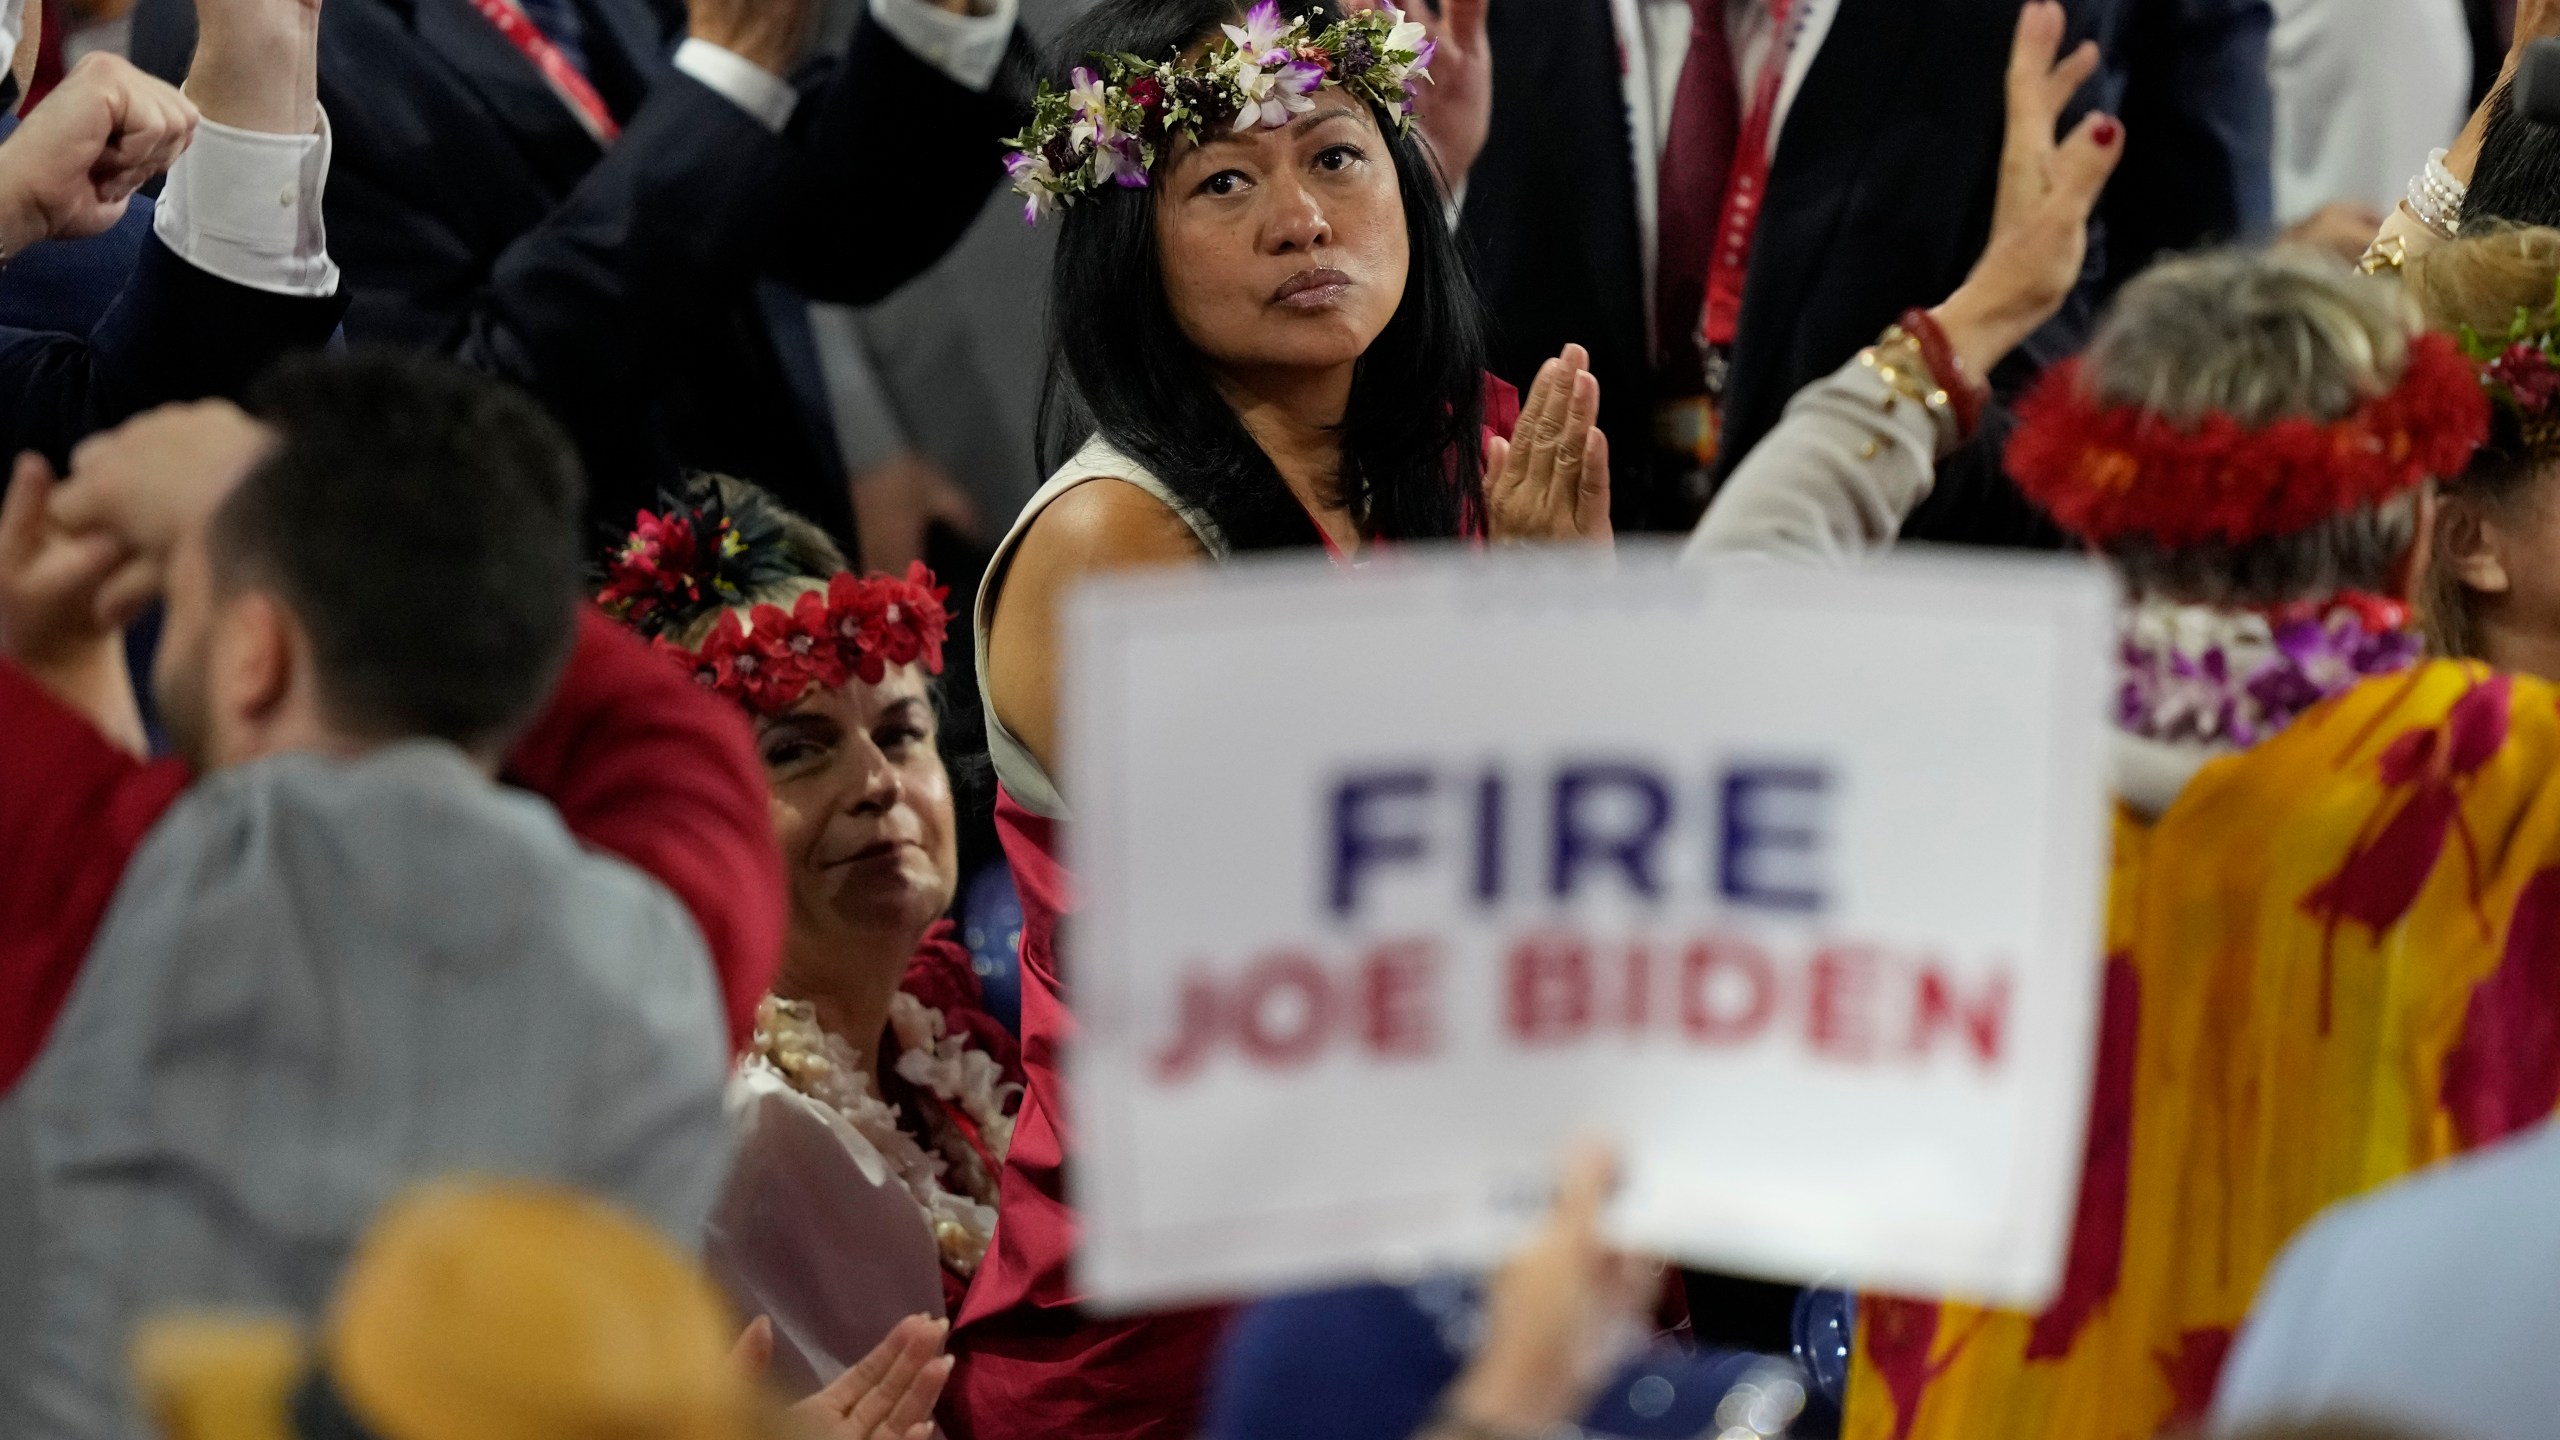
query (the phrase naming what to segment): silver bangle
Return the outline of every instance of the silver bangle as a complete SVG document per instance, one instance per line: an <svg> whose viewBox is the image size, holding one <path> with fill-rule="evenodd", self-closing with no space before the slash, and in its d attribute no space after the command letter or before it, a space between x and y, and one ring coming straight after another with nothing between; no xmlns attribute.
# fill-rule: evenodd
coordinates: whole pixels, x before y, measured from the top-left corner
<svg viewBox="0 0 2560 1440"><path fill-rule="evenodd" d="M2451 239L2459 233L2462 209L2467 198L2467 186L2451 174L2444 164L2448 150L2438 149L2430 154L2424 168L2410 179L2406 198L2410 210L2421 223L2442 238Z"/></svg>

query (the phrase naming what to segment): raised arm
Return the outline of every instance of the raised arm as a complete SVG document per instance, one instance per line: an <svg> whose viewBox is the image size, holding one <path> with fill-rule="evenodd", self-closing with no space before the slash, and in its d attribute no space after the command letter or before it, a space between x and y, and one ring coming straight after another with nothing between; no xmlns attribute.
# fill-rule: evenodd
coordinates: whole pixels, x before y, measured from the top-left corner
<svg viewBox="0 0 2560 1440"><path fill-rule="evenodd" d="M692 34L613 142L545 219L495 250L452 213L449 174L413 164L415 115L347 93L336 108L347 155L328 206L345 252L357 258L354 324L364 336L433 348L529 390L574 434L594 480L593 511L626 519L670 473L675 458L645 446L629 419L655 390L669 337L737 307L760 277L781 278L817 299L875 301L933 263L959 239L997 179L1010 107L987 83L973 88L915 53L877 17L903 6L958 20L927 0L873 0L845 55L801 70L807 4L694 0ZM368 68L350 40L349 49L329 73L360 77Z"/></svg>
<svg viewBox="0 0 2560 1440"><path fill-rule="evenodd" d="M804 118L795 126L792 168L770 271L816 298L858 305L878 300L943 258L977 219L1003 174L1001 138L1017 131L1026 115L1032 52L1015 23L1018 0L864 0L867 15L843 57L814 72ZM885 206L898 216L897 224L880 224Z"/></svg>
<svg viewBox="0 0 2560 1440"><path fill-rule="evenodd" d="M2399 268L2406 260L2451 237L2467 208L2468 191L2490 130L2511 110L2511 85L2528 48L2538 40L2560 36L2560 0L2518 0L2511 44L2498 77L2450 146L2440 153L2431 153L2412 180L2409 193L2386 219L2364 259L2367 271ZM2412 158L2425 137L2411 137Z"/></svg>
<svg viewBox="0 0 2560 1440"><path fill-rule="evenodd" d="M706 941L723 988L733 1039L742 1040L778 958L785 922L785 880L770 828L764 779L741 716L691 683L685 673L594 614L582 614L572 655L553 696L507 756L507 778L549 799L573 833L655 877L685 905ZM73 476L43 507L67 544L105 537L96 556L73 555L84 566L79 605L50 604L47 615L83 614L103 628L117 625L162 591L168 561L187 535L198 533L273 442L271 430L225 402L159 409L81 446ZM95 632L52 649L75 658L100 643ZM44 631L73 635L69 620L56 618Z"/></svg>
<svg viewBox="0 0 2560 1440"><path fill-rule="evenodd" d="M183 766L145 763L117 631L98 621L96 593L126 557L121 546L102 537L76 538L52 524L47 510L55 482L46 461L23 456L0 505L0 737L0 908L0 1093L5 1093L33 1060L68 995L131 854L187 782Z"/></svg>
<svg viewBox="0 0 2560 1440"><path fill-rule="evenodd" d="M2066 103L2099 62L2093 42L2056 61L2065 21L2058 2L2034 0L2021 10L2007 79L2008 123L1991 238L1964 284L1917 327L1927 338L1890 331L1887 339L1797 395L1779 426L1739 465L1682 551L1689 564L1737 554L1834 564L1892 544L1906 516L1931 492L1937 464L1965 437L1956 419L1962 395L2055 313L2077 281L2086 247L2087 219L2125 147L2121 124L2094 112L2058 141L2055 130Z"/></svg>
<svg viewBox="0 0 2560 1440"><path fill-rule="evenodd" d="M0 333L0 448L40 450L59 466L79 438L157 404L235 393L285 352L326 343L343 310L318 211L328 166L328 135L316 101L317 0L203 0L201 38L185 95L109 56L88 57L0 149L0 253L14 254L31 242L99 234L121 216L133 190L165 170L168 183L141 258L122 295L88 337Z"/></svg>

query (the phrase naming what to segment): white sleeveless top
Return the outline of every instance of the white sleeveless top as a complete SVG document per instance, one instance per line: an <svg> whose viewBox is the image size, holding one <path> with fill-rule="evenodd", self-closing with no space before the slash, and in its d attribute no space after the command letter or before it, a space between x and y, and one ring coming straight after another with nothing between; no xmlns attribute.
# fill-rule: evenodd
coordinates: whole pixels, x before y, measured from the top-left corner
<svg viewBox="0 0 2560 1440"><path fill-rule="evenodd" d="M975 652L990 755L1004 791L1028 812L1053 819L1065 819L1068 811L1050 774L996 714L989 677L989 639L991 618L1014 551L1037 517L1053 502L1077 486L1098 478L1116 478L1145 491L1180 517L1212 560L1225 560L1231 551L1213 522L1184 505L1161 480L1097 433L1033 495L994 553L978 595L973 618Z"/></svg>

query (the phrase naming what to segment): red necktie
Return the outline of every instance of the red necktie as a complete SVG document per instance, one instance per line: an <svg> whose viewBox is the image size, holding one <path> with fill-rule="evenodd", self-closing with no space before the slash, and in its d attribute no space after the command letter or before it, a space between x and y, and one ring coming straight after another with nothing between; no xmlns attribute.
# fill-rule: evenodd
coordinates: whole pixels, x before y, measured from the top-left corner
<svg viewBox="0 0 2560 1440"><path fill-rule="evenodd" d="M1725 24L1723 0L1690 0L1693 19L1692 35L1679 80L1660 171L1657 286L1657 352L1669 374L1694 381L1699 362L1695 339L1706 294L1706 284L1741 123L1738 69Z"/></svg>

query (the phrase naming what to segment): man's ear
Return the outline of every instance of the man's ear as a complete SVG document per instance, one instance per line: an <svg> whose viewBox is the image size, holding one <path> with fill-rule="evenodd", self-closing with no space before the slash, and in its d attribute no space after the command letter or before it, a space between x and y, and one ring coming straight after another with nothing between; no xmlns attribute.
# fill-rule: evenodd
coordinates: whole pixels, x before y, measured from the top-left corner
<svg viewBox="0 0 2560 1440"><path fill-rule="evenodd" d="M292 693L298 669L307 664L299 623L275 595L252 586L231 597L215 617L208 697L215 709L236 725L253 732L279 715Z"/></svg>
<svg viewBox="0 0 2560 1440"><path fill-rule="evenodd" d="M2449 497L2440 503L2436 520L2437 531L2436 552L2439 561L2464 588L2486 594L2504 594L2512 588L2512 580L2504 562L2497 524L2474 500Z"/></svg>

